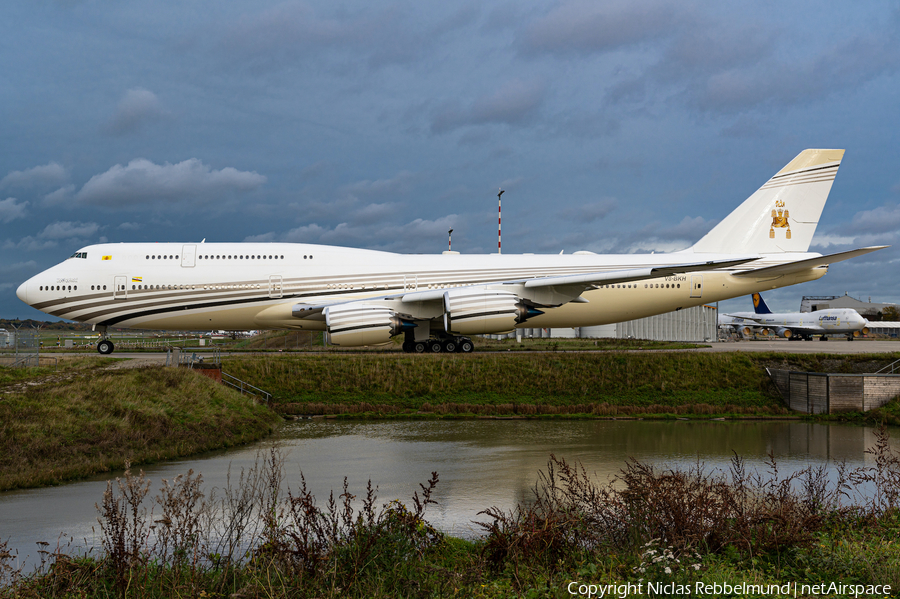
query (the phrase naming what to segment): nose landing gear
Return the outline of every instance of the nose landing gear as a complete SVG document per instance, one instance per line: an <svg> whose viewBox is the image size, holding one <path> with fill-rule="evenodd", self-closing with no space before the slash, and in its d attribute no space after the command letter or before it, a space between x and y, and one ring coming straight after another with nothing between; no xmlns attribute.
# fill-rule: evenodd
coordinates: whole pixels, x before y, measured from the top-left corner
<svg viewBox="0 0 900 599"><path fill-rule="evenodd" d="M111 340L107 336L107 327L104 325L94 325L93 330L100 332L101 338L97 344L97 351L101 354L106 355L111 354L114 350L114 345Z"/></svg>

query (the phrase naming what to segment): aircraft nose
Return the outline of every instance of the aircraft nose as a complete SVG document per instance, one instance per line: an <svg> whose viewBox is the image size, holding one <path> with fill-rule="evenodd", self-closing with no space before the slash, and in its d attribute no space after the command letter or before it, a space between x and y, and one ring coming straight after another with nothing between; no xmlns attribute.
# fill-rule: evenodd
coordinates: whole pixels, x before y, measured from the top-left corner
<svg viewBox="0 0 900 599"><path fill-rule="evenodd" d="M27 304L28 303L27 296L28 280L20 285L17 289L16 294L19 299Z"/></svg>

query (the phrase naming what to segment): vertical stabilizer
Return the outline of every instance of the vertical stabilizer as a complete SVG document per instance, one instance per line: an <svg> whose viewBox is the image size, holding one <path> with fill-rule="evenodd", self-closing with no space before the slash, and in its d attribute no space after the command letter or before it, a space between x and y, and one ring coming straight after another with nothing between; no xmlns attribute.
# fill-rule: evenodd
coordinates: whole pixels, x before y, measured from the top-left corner
<svg viewBox="0 0 900 599"><path fill-rule="evenodd" d="M751 297L753 302L754 309L756 314L771 314L772 312L764 301L760 293L753 293Z"/></svg>
<svg viewBox="0 0 900 599"><path fill-rule="evenodd" d="M790 252L807 252L845 150L835 149L806 149L775 175L687 251L702 253L764 254Z"/></svg>

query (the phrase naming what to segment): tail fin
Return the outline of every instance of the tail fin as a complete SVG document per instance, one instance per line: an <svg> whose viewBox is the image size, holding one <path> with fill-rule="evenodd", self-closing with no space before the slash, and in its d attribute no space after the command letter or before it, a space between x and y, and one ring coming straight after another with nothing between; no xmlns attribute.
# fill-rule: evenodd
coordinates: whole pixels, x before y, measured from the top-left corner
<svg viewBox="0 0 900 599"><path fill-rule="evenodd" d="M807 149L802 152L688 250L697 253L761 254L791 252L807 252L845 150Z"/></svg>
<svg viewBox="0 0 900 599"><path fill-rule="evenodd" d="M751 297L753 302L754 308L756 314L771 314L772 312L764 301L760 293L753 293Z"/></svg>

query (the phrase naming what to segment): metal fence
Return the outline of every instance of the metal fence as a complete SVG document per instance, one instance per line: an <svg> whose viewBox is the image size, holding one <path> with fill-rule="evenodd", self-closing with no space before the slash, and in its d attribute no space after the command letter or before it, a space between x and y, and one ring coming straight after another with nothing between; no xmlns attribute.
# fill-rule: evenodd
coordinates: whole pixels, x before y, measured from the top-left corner
<svg viewBox="0 0 900 599"><path fill-rule="evenodd" d="M57 357L41 356L41 340L40 331L33 329L21 329L10 331L0 329L0 366L9 367L29 367L46 366L55 367L59 365Z"/></svg>

